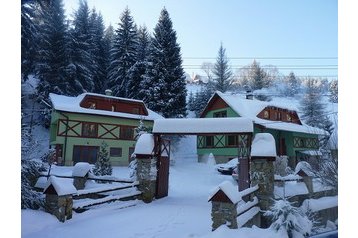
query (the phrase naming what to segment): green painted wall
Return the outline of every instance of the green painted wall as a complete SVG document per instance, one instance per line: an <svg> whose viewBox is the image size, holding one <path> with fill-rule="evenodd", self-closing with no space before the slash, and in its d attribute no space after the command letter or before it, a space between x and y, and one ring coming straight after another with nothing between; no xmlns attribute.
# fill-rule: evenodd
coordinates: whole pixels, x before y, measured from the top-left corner
<svg viewBox="0 0 358 238"><path fill-rule="evenodd" d="M69 137L68 135L66 144L65 165L73 165L72 157L73 155L73 148L75 145L86 146L100 146L103 140L108 144L108 149L111 147L122 147L122 157L110 157L111 165L128 165L129 151L129 147L135 147L135 140L129 140L105 139L74 137ZM138 127L140 120L120 118L101 116L85 114L78 114L63 112L63 114L69 117L69 120L75 120L100 123L117 124L132 126ZM67 118L56 111L53 111L52 113L50 129L50 145L63 144L63 154L65 151L65 136L57 136L58 122L59 119L65 119ZM153 121L143 121L145 126L149 128L153 128ZM74 130L81 134L81 127L79 126L74 128ZM64 125L59 127L60 131L65 129ZM101 130L105 130L99 127L97 132L101 133ZM117 132L113 131L115 133L119 133L119 129ZM72 133L67 133L70 135Z"/></svg>
<svg viewBox="0 0 358 238"><path fill-rule="evenodd" d="M216 112L224 111L225 110L227 114L227 117L240 117L240 115L239 115L229 107L226 108L213 110L208 112L205 117L206 118L211 118L215 117L212 115Z"/></svg>

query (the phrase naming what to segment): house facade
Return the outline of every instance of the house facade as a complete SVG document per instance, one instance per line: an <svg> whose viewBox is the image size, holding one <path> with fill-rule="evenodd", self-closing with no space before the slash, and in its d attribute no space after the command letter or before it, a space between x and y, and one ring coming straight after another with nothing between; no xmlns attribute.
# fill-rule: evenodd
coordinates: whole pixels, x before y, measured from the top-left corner
<svg viewBox="0 0 358 238"><path fill-rule="evenodd" d="M152 128L155 119L163 118L163 117L147 108L143 102L144 101L91 93L84 93L76 97L70 97L50 93L50 98L53 108L51 116L50 133L50 146L56 150L56 160L58 164L71 166L79 162L88 162L93 164L97 161L98 155L102 142L107 143L111 164L115 166L128 165L135 146L135 128L139 126L141 120L147 128Z"/></svg>
<svg viewBox="0 0 358 238"><path fill-rule="evenodd" d="M246 99L240 95L233 95L216 92L209 101L202 113L200 117L205 118L230 117L245 117L251 119L254 125L254 135L258 133L271 133L275 139L277 155L282 156L288 156L289 166L294 167L298 161L310 159L319 154L318 150L319 146L318 136L325 133L323 130L305 125L300 119L295 109L286 105L280 105L272 103L255 100L251 98ZM212 152L218 163L223 163L237 156L238 150L243 144L248 143L251 138L242 137L233 135L214 135L210 136L197 136L197 150L199 161Z"/></svg>

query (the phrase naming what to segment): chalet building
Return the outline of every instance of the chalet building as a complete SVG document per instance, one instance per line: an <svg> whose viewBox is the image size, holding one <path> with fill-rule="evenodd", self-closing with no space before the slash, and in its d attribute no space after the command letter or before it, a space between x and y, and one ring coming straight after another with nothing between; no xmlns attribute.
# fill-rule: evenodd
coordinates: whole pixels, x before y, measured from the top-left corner
<svg viewBox="0 0 358 238"><path fill-rule="evenodd" d="M294 167L298 161L310 159L319 154L318 150L319 146L318 136L326 133L323 130L305 125L300 119L295 109L290 107L277 105L274 103L259 101L249 97L244 98L242 95L231 95L222 93L217 91L211 98L201 114L200 118L235 117L245 117L251 119L254 124L254 135L257 133L271 133L275 139L277 155L283 155L288 156L289 166ZM214 135L210 136L197 136L197 150L199 161L204 160L206 156L212 152L218 162L223 163L237 156L238 148L252 140L246 136L225 135Z"/></svg>
<svg viewBox="0 0 358 238"><path fill-rule="evenodd" d="M105 95L90 93L84 93L76 97L57 95L52 93L49 95L53 108L51 117L50 134L50 146L56 149L56 159L59 164L71 166L79 162L87 162L93 164L97 161L98 154L103 141L107 143L111 162L115 166L128 164L135 147L135 130L141 119L146 127L152 128L155 119L159 119L163 117L147 108L141 100L130 99L111 96L108 90Z"/></svg>

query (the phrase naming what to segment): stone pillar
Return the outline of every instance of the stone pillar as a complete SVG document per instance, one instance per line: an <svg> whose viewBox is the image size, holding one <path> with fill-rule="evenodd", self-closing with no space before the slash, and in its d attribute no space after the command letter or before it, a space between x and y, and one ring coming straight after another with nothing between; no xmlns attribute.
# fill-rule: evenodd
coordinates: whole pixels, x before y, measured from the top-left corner
<svg viewBox="0 0 358 238"><path fill-rule="evenodd" d="M64 222L67 220L72 218L72 210L73 204L72 195L68 195L60 196L53 194L46 194L46 197L45 210L50 213L54 215L58 218L59 221Z"/></svg>
<svg viewBox="0 0 358 238"><path fill-rule="evenodd" d="M312 177L310 176L303 176L303 181L305 184L310 195L310 197L312 196L314 192L313 190L313 186Z"/></svg>
<svg viewBox="0 0 358 238"><path fill-rule="evenodd" d="M85 188L85 185L87 181L88 175L87 173L84 177L74 177L73 183L74 187L78 190L81 190Z"/></svg>
<svg viewBox="0 0 358 238"><path fill-rule="evenodd" d="M238 228L237 219L237 202L236 204L224 202L214 201L212 201L212 209L211 213L212 221L212 229L213 231L222 225L226 225L231 229L236 229Z"/></svg>
<svg viewBox="0 0 358 238"><path fill-rule="evenodd" d="M151 157L146 157L148 158L137 158L137 171L136 169L137 176L138 182L139 180L138 190L142 192L142 200L147 203L151 202L155 196L156 188L156 159L155 159Z"/></svg>
<svg viewBox="0 0 358 238"><path fill-rule="evenodd" d="M252 157L250 165L250 175L251 187L258 185L259 189L256 191L256 195L258 198L260 209L263 211L269 210L273 203L274 195L274 169L273 160L269 158L265 158ZM270 224L270 220L263 216L261 216L261 223L263 227L268 227Z"/></svg>

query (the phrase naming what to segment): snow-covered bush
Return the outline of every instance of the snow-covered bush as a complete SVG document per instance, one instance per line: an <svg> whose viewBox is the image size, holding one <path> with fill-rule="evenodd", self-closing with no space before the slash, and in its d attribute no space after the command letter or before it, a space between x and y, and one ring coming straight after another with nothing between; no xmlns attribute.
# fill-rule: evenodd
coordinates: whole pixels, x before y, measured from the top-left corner
<svg viewBox="0 0 358 238"><path fill-rule="evenodd" d="M129 177L135 181L137 180L137 159L133 159L135 160L132 160L128 166L129 168Z"/></svg>
<svg viewBox="0 0 358 238"><path fill-rule="evenodd" d="M29 160L22 158L21 161L21 208L24 209L28 208L31 209L38 209L44 205L44 197L42 193L34 190L34 186L41 172L46 171L46 169L44 165L41 161L37 160Z"/></svg>
<svg viewBox="0 0 358 238"><path fill-rule="evenodd" d="M292 203L287 200L276 200L273 205L269 210L264 213L265 216L270 217L273 222L271 225L271 228L278 231L282 231L283 230L287 232L288 237L293 238L297 238L306 236L310 234L312 227L312 223L304 213L298 208L293 206Z"/></svg>
<svg viewBox="0 0 358 238"><path fill-rule="evenodd" d="M98 157L98 159L93 170L93 173L98 176L108 175L112 175L112 167L109 159L110 159L108 151L108 147L107 143L103 141L101 145Z"/></svg>
<svg viewBox="0 0 358 238"><path fill-rule="evenodd" d="M277 156L275 161L274 164L275 174L282 176L288 175L287 174L288 156Z"/></svg>
<svg viewBox="0 0 358 238"><path fill-rule="evenodd" d="M207 160L206 164L210 166L215 166L216 165L216 161L214 155L211 153L210 153L207 159Z"/></svg>

